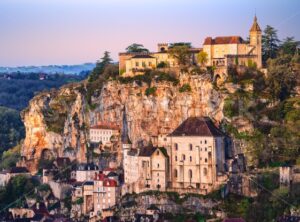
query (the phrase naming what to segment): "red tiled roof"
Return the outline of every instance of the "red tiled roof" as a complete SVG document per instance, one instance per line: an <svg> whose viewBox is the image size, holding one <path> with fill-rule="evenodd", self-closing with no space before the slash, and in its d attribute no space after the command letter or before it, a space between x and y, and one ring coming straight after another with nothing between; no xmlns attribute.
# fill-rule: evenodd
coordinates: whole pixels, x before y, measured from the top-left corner
<svg viewBox="0 0 300 222"><path fill-rule="evenodd" d="M117 187L117 181L116 181L112 179L108 179L108 178L104 180L103 185L105 187Z"/></svg>
<svg viewBox="0 0 300 222"><path fill-rule="evenodd" d="M208 45L225 44L240 44L244 43L244 39L243 41L242 37L238 36L225 36L223 37L217 37L213 39L212 37L207 37L204 42L204 45Z"/></svg>
<svg viewBox="0 0 300 222"><path fill-rule="evenodd" d="M224 136L224 133L216 127L212 121L209 117L191 117L187 119L174 130L169 136Z"/></svg>

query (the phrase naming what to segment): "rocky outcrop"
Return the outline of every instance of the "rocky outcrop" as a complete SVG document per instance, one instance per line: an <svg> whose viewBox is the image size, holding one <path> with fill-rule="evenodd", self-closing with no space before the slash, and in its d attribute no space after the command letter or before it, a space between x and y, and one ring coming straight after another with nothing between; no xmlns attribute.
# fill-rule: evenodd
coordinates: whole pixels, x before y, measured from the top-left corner
<svg viewBox="0 0 300 222"><path fill-rule="evenodd" d="M37 160L44 156L50 155L57 156L68 156L72 159L76 159L80 162L86 161L86 146L89 126L100 120L112 122L121 126L123 118L123 112L126 112L127 125L130 138L135 146L140 142L148 142L152 139L155 140L159 134L167 134L171 132L184 120L191 116L208 116L217 122L223 120L223 95L216 91L208 76L201 76L181 75L179 86L174 86L172 82L157 82L153 81L151 86L156 88L155 93L147 96L145 94L148 85L135 82L126 84L122 84L117 81L108 81L103 87L99 97L91 99L96 108L92 111L87 109L83 87L84 83L74 85L66 86L57 91L49 92L40 94L32 99L28 107L23 113L23 118L26 129L26 137L23 145L22 154L26 159L27 163L32 162L31 167L32 171L36 170ZM189 84L192 91L180 92L179 89L184 84Z"/></svg>

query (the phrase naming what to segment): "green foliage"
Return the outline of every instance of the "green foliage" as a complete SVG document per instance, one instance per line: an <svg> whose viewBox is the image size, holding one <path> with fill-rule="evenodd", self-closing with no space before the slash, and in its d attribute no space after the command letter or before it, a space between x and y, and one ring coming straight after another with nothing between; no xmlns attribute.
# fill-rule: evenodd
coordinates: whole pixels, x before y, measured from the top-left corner
<svg viewBox="0 0 300 222"><path fill-rule="evenodd" d="M191 92L192 89L191 88L190 84L186 83L188 84L184 84L179 88L179 92L181 93L186 92Z"/></svg>
<svg viewBox="0 0 300 222"><path fill-rule="evenodd" d="M164 68L168 67L168 64L166 62L162 61L161 62L157 64L157 68Z"/></svg>
<svg viewBox="0 0 300 222"><path fill-rule="evenodd" d="M155 96L156 94L156 92L157 88L155 87L150 87L145 90L145 95L148 96L152 95Z"/></svg>
<svg viewBox="0 0 300 222"><path fill-rule="evenodd" d="M177 45L171 46L168 51L171 56L175 59L177 60L178 64L183 66L188 65L189 65L190 61L191 55L189 52L190 47L189 45L181 44L183 45L178 44Z"/></svg>
<svg viewBox="0 0 300 222"><path fill-rule="evenodd" d="M281 101L289 97L289 96L293 90L296 85L298 79L300 78L293 68L293 65L292 56L284 54L280 54L277 58L268 60L268 77L266 80L266 82L268 86L267 91L271 96L274 99L280 99Z"/></svg>
<svg viewBox="0 0 300 222"><path fill-rule="evenodd" d="M25 134L25 131L24 126L21 120L19 112L15 110L9 108L3 107L0 106L0 157L2 153L2 152L16 145L20 140L24 138Z"/></svg>
<svg viewBox="0 0 300 222"><path fill-rule="evenodd" d="M98 62L97 60L96 66L92 72L91 73L88 79L89 82L92 82L98 79L100 75L104 72L104 70L108 65L112 64L112 60L110 56L110 52L106 51L105 51L103 56Z"/></svg>
<svg viewBox="0 0 300 222"><path fill-rule="evenodd" d="M207 64L208 58L208 54L206 52L202 51L200 51L197 56L197 60L199 64L200 62L201 66L205 66L206 62Z"/></svg>
<svg viewBox="0 0 300 222"><path fill-rule="evenodd" d="M263 60L264 64L268 59L272 58L271 59L275 58L279 47L279 42L280 42L277 35L277 30L276 30L272 27L268 25L267 25L262 36L262 46Z"/></svg>
<svg viewBox="0 0 300 222"><path fill-rule="evenodd" d="M144 48L145 47L141 44L134 43L132 44L126 48L126 52L129 53L148 53L149 51L148 49Z"/></svg>
<svg viewBox="0 0 300 222"><path fill-rule="evenodd" d="M23 109L28 106L29 100L33 99L33 96L40 92L51 89L58 88L67 83L80 81L84 78L82 76L64 75L63 74L49 75L47 79L42 81L37 78L30 78L30 74L24 74L20 73L18 74L12 74L13 79L9 80L3 79L0 78L0 102L1 106L8 107L19 111Z"/></svg>
<svg viewBox="0 0 300 222"><path fill-rule="evenodd" d="M299 42L297 41L295 41L294 37L286 37L283 41L279 48L280 51L285 54L294 55L296 52L297 47L299 44Z"/></svg>
<svg viewBox="0 0 300 222"><path fill-rule="evenodd" d="M34 192L34 188L36 188L39 184L39 182L27 177L24 175L20 175L13 177L8 183L3 190L0 190L0 210L9 204L14 203L11 207L18 206L20 207L25 205L25 198L19 198L25 195L24 197L33 196Z"/></svg>
<svg viewBox="0 0 300 222"><path fill-rule="evenodd" d="M0 163L0 169L11 169L9 168L14 167L19 160L20 159L20 155L21 145L20 145L15 146L15 147L3 152Z"/></svg>
<svg viewBox="0 0 300 222"><path fill-rule="evenodd" d="M239 109L237 101L229 99L228 97L226 100L225 98L223 110L225 116L231 118L238 115L239 113Z"/></svg>

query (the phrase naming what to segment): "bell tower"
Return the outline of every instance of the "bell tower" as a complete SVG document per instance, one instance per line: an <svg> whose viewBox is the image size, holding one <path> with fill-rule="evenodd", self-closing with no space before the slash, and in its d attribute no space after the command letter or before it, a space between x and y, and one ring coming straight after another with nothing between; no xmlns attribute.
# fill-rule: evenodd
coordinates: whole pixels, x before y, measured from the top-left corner
<svg viewBox="0 0 300 222"><path fill-rule="evenodd" d="M261 68L262 66L262 32L259 25L258 24L256 15L255 14L254 20L252 26L250 30L250 45L255 47L253 51L253 55L254 53L257 57L256 60L257 68Z"/></svg>

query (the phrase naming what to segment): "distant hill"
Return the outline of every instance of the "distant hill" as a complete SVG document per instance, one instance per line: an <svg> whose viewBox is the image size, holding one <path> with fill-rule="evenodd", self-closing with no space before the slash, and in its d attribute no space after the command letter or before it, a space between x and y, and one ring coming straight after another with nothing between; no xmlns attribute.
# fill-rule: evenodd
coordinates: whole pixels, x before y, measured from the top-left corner
<svg viewBox="0 0 300 222"><path fill-rule="evenodd" d="M83 63L85 64L73 65L58 65L38 66L30 66L10 67L0 67L0 73L13 73L17 72L26 73L41 73L52 74L57 73L70 74L74 74L78 75L82 73L83 72L90 71L95 67L95 63Z"/></svg>

